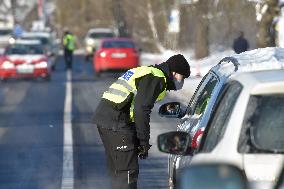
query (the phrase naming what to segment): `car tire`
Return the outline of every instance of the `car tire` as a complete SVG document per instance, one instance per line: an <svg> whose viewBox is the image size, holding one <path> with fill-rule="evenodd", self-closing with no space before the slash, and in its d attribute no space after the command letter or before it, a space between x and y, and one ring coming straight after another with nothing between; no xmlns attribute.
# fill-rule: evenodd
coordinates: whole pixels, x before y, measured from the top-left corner
<svg viewBox="0 0 284 189"><path fill-rule="evenodd" d="M95 69L95 77L99 78L100 76L101 78L101 71L96 71Z"/></svg>
<svg viewBox="0 0 284 189"><path fill-rule="evenodd" d="M0 78L0 82L4 82L3 83L7 82L8 79L6 78Z"/></svg>
<svg viewBox="0 0 284 189"><path fill-rule="evenodd" d="M100 72L96 72L95 75L95 77L100 78L101 77L101 73Z"/></svg>

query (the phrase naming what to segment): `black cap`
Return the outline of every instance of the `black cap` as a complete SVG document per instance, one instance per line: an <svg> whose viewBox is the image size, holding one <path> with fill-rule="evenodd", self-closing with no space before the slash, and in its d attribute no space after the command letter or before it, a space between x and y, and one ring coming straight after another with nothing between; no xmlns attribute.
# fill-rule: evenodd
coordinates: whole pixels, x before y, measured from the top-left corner
<svg viewBox="0 0 284 189"><path fill-rule="evenodd" d="M183 55L179 54L175 55L174 55L171 57L166 61L169 67L170 72L174 72L178 73L182 75L186 78L188 78L189 77L191 72L190 71L190 67L187 61L184 57Z"/></svg>

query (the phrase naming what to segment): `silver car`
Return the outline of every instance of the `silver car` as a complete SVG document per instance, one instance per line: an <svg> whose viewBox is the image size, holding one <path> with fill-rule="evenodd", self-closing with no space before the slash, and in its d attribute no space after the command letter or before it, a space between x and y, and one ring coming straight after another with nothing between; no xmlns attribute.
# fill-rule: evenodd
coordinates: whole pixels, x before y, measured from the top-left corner
<svg viewBox="0 0 284 189"><path fill-rule="evenodd" d="M92 57L93 54L98 47L100 43L103 38L111 38L116 36L116 34L114 30L109 28L91 28L87 33L85 37L85 45L86 57Z"/></svg>
<svg viewBox="0 0 284 189"><path fill-rule="evenodd" d="M191 144L185 153L169 151L164 149L166 145L159 144L160 150L164 152L171 152L168 163L169 171L169 188L176 188L177 178L179 178L181 168L187 167L190 163L192 159L192 155L194 155L199 146L203 133L208 124L210 119L216 110L217 103L225 96L230 96L231 101L227 101L227 105L228 109L224 112L223 116L229 116L230 113L242 88L233 78L234 75L241 72L254 72L262 70L273 70L282 69L284 66L284 49L280 48L266 48L264 49L259 49L224 58L205 75L196 90L188 105L187 109L184 112L176 101L175 103L168 103L161 106L159 111L161 116L170 117L182 117L180 123L177 127L177 131L189 133L191 139ZM169 112L168 107L174 107L174 109ZM163 139L168 137L159 137ZM171 138L170 133L168 138Z"/></svg>

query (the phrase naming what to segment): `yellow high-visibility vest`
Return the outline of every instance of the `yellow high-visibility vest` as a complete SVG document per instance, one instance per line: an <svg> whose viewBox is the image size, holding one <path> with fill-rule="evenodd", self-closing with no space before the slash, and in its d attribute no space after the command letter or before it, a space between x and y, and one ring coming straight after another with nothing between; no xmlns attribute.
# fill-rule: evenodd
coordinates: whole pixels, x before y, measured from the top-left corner
<svg viewBox="0 0 284 189"><path fill-rule="evenodd" d="M63 41L63 45L69 50L73 51L75 48L75 40L73 35L69 34L68 34L64 37Z"/></svg>
<svg viewBox="0 0 284 189"><path fill-rule="evenodd" d="M126 100L128 96L132 93L134 97L131 103L130 113L130 117L131 121L134 121L134 100L137 93L137 89L135 84L135 80L148 74L152 74L156 77L160 77L164 79L164 80L166 84L166 78L164 74L161 70L158 69L153 67L152 67L143 66L128 70L125 74L118 78L118 80L111 85L108 90L108 91L104 92L103 96L101 97L103 98L118 104L121 103ZM166 85L164 89L160 94L156 100L156 101L160 101L161 100L165 97L166 93Z"/></svg>

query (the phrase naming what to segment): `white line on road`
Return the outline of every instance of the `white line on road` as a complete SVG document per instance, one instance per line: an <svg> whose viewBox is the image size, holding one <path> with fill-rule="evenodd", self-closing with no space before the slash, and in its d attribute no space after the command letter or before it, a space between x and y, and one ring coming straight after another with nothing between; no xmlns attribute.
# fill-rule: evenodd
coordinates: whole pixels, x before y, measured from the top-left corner
<svg viewBox="0 0 284 189"><path fill-rule="evenodd" d="M72 81L71 72L69 69L67 72L66 91L66 93L64 109L64 126L63 130L64 134L64 139L63 160L63 169L62 178L61 189L73 189L74 187L74 173L73 152L73 145L72 124Z"/></svg>

